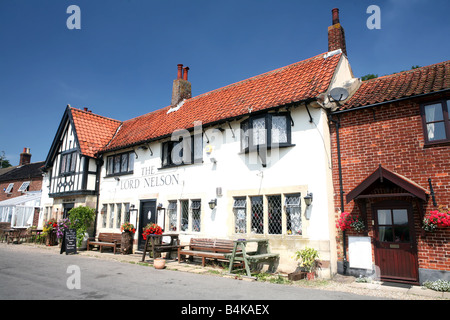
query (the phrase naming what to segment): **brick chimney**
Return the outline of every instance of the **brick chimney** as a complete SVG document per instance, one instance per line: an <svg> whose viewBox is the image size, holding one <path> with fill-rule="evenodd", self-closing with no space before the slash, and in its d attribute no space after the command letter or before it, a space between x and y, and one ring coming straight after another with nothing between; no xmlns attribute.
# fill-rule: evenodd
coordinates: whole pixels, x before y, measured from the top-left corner
<svg viewBox="0 0 450 320"><path fill-rule="evenodd" d="M189 67L184 67L184 69L182 64L178 64L177 79L173 81L173 85L172 98L171 106L174 107L178 105L182 100L191 98L191 84L188 80L188 73Z"/></svg>
<svg viewBox="0 0 450 320"><path fill-rule="evenodd" d="M30 164L31 158L30 148L24 148L22 153L20 155L20 161L19 165L22 166L20 165Z"/></svg>
<svg viewBox="0 0 450 320"><path fill-rule="evenodd" d="M347 55L346 47L345 36L344 30L340 23L339 18L339 9L335 7L332 11L332 25L328 29L328 51L333 51L339 49L341 49L344 54Z"/></svg>

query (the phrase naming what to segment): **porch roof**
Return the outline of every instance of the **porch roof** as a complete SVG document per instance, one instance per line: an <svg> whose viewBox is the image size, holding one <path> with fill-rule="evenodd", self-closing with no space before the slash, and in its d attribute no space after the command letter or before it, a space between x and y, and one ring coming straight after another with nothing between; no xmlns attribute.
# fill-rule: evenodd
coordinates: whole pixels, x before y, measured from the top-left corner
<svg viewBox="0 0 450 320"><path fill-rule="evenodd" d="M383 178L389 181L397 186L402 188L408 192L408 194L416 197L426 202L428 196L430 192L413 181L397 173L391 171L381 166L381 163L378 168L371 174L365 179L361 182L351 191L346 195L346 199L347 203L361 196L377 182L379 181L383 182Z"/></svg>

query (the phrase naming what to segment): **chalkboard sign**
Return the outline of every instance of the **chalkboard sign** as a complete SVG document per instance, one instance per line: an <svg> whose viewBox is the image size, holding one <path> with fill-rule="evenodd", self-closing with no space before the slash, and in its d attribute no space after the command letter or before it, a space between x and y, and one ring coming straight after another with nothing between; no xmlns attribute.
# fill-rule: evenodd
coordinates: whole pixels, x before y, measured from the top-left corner
<svg viewBox="0 0 450 320"><path fill-rule="evenodd" d="M74 229L65 229L62 241L60 254L61 254L66 251L66 255L70 253L76 254L77 253L76 248L77 239L76 234L76 230Z"/></svg>

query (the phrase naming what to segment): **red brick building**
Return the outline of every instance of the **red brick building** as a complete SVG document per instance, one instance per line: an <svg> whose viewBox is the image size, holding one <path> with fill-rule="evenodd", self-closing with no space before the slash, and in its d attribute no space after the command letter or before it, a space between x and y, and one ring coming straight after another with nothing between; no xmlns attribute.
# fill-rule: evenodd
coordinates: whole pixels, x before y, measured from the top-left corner
<svg viewBox="0 0 450 320"><path fill-rule="evenodd" d="M9 168L0 169L0 201L7 200L15 197L22 196L25 192L34 191L41 191L43 178L41 169L44 163L42 162L30 163L31 158L30 149L25 147L23 151L20 155L20 162L18 166L9 167Z"/></svg>
<svg viewBox="0 0 450 320"><path fill-rule="evenodd" d="M348 212L364 222L365 229L358 233L353 229L341 231L338 242L338 270L345 274L367 274L376 270L381 279L400 282L421 283L427 280L445 279L450 281L450 228L439 228L432 232L425 231L422 227L423 217L442 206L450 206L450 121L449 117L450 99L450 61L440 63L363 82L357 92L330 114L330 123L333 164L333 179L337 221L341 212ZM351 255L351 245L367 238L368 256L372 258L373 268L369 270L359 267L356 262L361 258L357 250Z"/></svg>
<svg viewBox="0 0 450 320"><path fill-rule="evenodd" d="M29 147L24 149L20 156L20 164L16 166L0 169L0 222L10 222L12 226L21 227L32 225L38 225L40 209L40 200L42 188L43 176L42 168L45 162L39 162L31 163L31 156Z"/></svg>

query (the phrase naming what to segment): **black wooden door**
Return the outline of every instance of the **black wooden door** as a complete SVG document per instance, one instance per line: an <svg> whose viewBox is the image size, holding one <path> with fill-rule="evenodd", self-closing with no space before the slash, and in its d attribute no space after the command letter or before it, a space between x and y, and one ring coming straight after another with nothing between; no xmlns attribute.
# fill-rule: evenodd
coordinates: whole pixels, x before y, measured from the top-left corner
<svg viewBox="0 0 450 320"><path fill-rule="evenodd" d="M156 223L156 199L154 200L147 200L141 201L140 205L139 226L138 231L139 229L138 242L138 249L142 251L145 244L145 240L144 240L142 235L143 231L143 229L147 224L152 223Z"/></svg>
<svg viewBox="0 0 450 320"><path fill-rule="evenodd" d="M380 269L380 275L382 280L390 281L418 283L418 265L417 248L414 229L412 207L410 203L397 201L390 201L376 204L373 206L373 210L375 225L375 253L375 263Z"/></svg>

